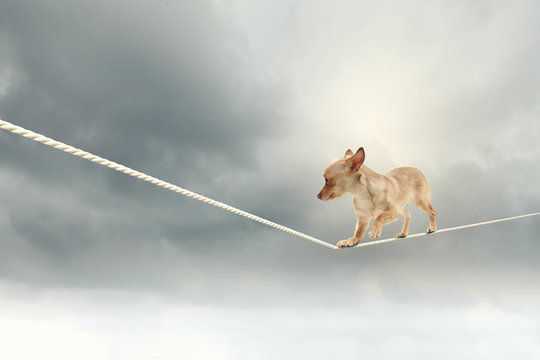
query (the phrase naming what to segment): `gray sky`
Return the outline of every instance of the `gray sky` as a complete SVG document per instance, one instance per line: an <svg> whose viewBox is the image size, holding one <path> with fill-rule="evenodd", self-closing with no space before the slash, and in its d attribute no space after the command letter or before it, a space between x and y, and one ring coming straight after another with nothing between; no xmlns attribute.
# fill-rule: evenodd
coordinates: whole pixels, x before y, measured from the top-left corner
<svg viewBox="0 0 540 360"><path fill-rule="evenodd" d="M1 0L0 7L0 118L333 243L352 235L355 218L349 197L324 204L316 198L325 165L349 149L366 148L366 165L381 174L403 164L421 168L431 185L440 228L540 211L540 76L540 5L533 1L424 2L306 1L40 1ZM532 218L362 249L333 251L167 191L4 131L0 133L0 326L1 358L112 359L208 359L341 358L402 359L509 358L536 359L540 356L539 219ZM411 232L425 231L429 219L413 207ZM382 237L391 237L401 228L401 220L384 228Z"/></svg>

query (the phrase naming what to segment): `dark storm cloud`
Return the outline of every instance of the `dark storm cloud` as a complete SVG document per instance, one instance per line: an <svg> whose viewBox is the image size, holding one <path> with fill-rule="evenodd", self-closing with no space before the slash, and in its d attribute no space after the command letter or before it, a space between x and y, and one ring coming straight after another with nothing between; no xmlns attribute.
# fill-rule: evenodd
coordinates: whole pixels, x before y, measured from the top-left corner
<svg viewBox="0 0 540 360"><path fill-rule="evenodd" d="M232 200L226 193L246 185L237 179L246 171L247 175L259 166L254 156L261 143L285 125L288 104L286 85L270 79L243 54L250 52L239 30L211 2L201 1L164 3L98 2L79 4L63 1L23 3L7 0L0 11L0 34L3 66L11 69L12 75L5 95L0 98L0 116L11 122L148 173L210 195L222 195L219 199ZM86 253L106 251L108 245L129 237L129 246L165 239L177 244L185 243L203 252L215 241L242 243L236 234L247 226L244 221L188 199L183 199L144 183L2 132L0 168L4 174L3 210L11 235L1 239L5 246L14 241L23 242L41 261L28 266L43 274L53 270L51 277L75 283L80 272L66 270L73 266L76 271L79 257ZM117 253L109 271L121 269L124 259ZM90 283L99 282L110 275L97 273ZM25 256L22 248L4 256ZM18 268L9 268L9 276L16 278ZM236 181L214 182L219 177Z"/></svg>
<svg viewBox="0 0 540 360"><path fill-rule="evenodd" d="M149 169L165 161L169 167L196 166L204 160L217 170L233 161L236 169L254 165L251 148L256 146L257 140L279 129L281 119L275 109L280 107L280 89L248 77L245 72L251 65L249 60L240 56L233 46L244 47L243 40L236 35L234 25L226 23L209 3L202 1L167 5L149 2L136 9L128 8L129 2L109 6L105 1L90 5L74 5L69 2L35 2L34 7L13 0L3 4L1 19L7 57L17 73L17 80L2 101L2 117L45 134L55 134L56 138L113 158L117 161ZM197 171L210 170L208 164ZM3 151L9 151L9 147L4 145Z"/></svg>
<svg viewBox="0 0 540 360"><path fill-rule="evenodd" d="M323 145L298 133L296 138L280 133L288 120L290 95L287 84L268 79L251 59L249 45L240 30L207 2L136 5L97 3L76 6L61 2L35 3L32 7L12 0L4 3L0 17L3 60L14 69L13 84L0 100L0 116L10 121L102 156L264 216L333 243L351 235L355 223L350 198L324 204L315 198L325 163L345 151L314 161L311 151ZM334 252L141 182L11 134L1 133L2 225L7 229L2 239L1 268L6 278L42 285L121 288L155 292L175 302L256 306L279 303L354 306L374 292L398 301L469 301L479 294L502 294L505 286L539 300L540 295L498 269L503 287L493 286L490 271L506 258L503 269L525 268L522 278L531 278L538 272L535 222L527 221L431 237L371 248ZM520 83L523 73L504 80L489 95L479 91L455 97L436 122L448 131L433 150L440 163L428 173L441 228L534 211L539 207L538 194L533 185L538 179L537 155L524 159L514 154L489 151L490 163L468 147L470 161L447 161L446 151L458 151L465 141L517 127L507 121L514 109L530 108L533 98L509 97L508 85ZM424 214L413 209L412 232L424 231L428 223ZM520 122L531 130L521 134L531 140L539 130L532 119ZM264 140L282 138L285 148L273 153ZM524 94L538 87L535 79L511 93ZM385 227L383 237L394 236L402 221ZM511 58L512 69L519 69L523 56ZM496 130L491 129L492 114L506 113L495 121ZM330 130L333 122L312 124ZM370 157L367 165L377 168L374 157ZM441 84L447 84L451 75L441 77ZM524 69L529 73L531 61L527 58ZM487 112L490 101L499 104Z"/></svg>
<svg viewBox="0 0 540 360"><path fill-rule="evenodd" d="M279 83L267 84L261 71L254 77L245 73L254 66L240 52L248 51L234 24L226 21L210 3L202 1L169 4L148 2L134 6L129 2L80 4L74 5L69 2L36 2L31 6L14 1L3 3L1 25L7 64L15 69L14 79L7 95L1 99L3 117L13 122L130 166L149 172L155 171L167 179L182 179L182 184L203 183L234 166L234 173L255 166L253 155L259 141L276 132L285 121L280 113L286 105L282 98L286 91ZM2 142L2 153L22 152L20 160L29 163L34 154L24 150L29 144L18 145L20 140L8 140L12 143ZM113 191L128 192L131 187L120 178L104 171ZM44 171L42 176L54 176L55 171ZM4 162L15 158L6 156Z"/></svg>
<svg viewBox="0 0 540 360"><path fill-rule="evenodd" d="M3 0L0 5L0 114L1 118L333 243L352 234L355 219L349 196L328 203L316 199L325 165L350 147L366 146L366 165L381 173L402 165L418 166L428 177L441 228L533 212L540 209L539 77L534 75L540 56L538 5L535 1L505 2L291 1L33 1ZM137 358L152 354L164 358L252 358L261 357L330 358L461 358L473 355L478 358L538 358L540 252L540 216L358 249L331 250L0 130L0 313L1 357L6 358ZM426 231L428 216L411 206L411 233ZM383 238L394 236L402 226L402 219L383 228Z"/></svg>

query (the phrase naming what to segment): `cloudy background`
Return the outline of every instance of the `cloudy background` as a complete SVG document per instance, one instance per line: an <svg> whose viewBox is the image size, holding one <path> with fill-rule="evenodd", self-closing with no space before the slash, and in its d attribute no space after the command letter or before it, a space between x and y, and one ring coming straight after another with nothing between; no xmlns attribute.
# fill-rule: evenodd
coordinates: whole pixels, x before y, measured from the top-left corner
<svg viewBox="0 0 540 360"><path fill-rule="evenodd" d="M327 163L350 148L366 147L366 165L381 173L405 164L422 169L431 183L440 228L540 211L540 75L540 5L534 1L404 1L173 1L135 1L0 0L0 118L333 243L350 236L355 226L350 197L323 204L315 196L322 185L322 172ZM333 251L173 193L12 134L1 131L0 144L0 357L12 359L179 359L369 358L373 359L538 358L540 354L540 220L531 218L368 248ZM426 215L412 208L412 232L424 231L429 223ZM384 227L383 238L395 235L402 221Z"/></svg>

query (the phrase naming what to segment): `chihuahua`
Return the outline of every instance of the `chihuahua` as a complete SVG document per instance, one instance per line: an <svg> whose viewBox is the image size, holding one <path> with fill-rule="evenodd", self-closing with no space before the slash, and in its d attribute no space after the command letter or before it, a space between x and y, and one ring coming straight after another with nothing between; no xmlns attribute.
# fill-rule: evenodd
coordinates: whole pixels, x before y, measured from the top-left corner
<svg viewBox="0 0 540 360"><path fill-rule="evenodd" d="M337 247L350 247L359 243L367 230L371 219L375 218L369 233L369 238L374 239L380 237L384 225L397 220L400 213L405 219L403 229L395 236L402 238L408 235L411 216L406 207L408 203L412 202L430 217L430 225L426 233L431 233L437 230L436 217L437 213L431 206L431 190L425 177L420 170L410 167L401 167L394 169L385 175L378 174L370 169L363 165L365 158L364 148L360 148L355 154L349 149L346 153L344 158L338 158L329 164L324 173L325 184L317 196L320 199L326 201L335 199L347 193L351 193L357 221L355 232L351 238L339 241Z"/></svg>

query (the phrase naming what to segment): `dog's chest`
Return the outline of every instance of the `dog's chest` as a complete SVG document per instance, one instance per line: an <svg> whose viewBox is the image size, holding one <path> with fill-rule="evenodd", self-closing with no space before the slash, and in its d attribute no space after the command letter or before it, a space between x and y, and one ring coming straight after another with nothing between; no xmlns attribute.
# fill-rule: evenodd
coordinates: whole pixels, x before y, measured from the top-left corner
<svg viewBox="0 0 540 360"><path fill-rule="evenodd" d="M371 198L368 194L358 193L360 194L355 194L353 197L353 203L355 211L358 217L359 216L372 216L372 213L374 209L373 203Z"/></svg>

